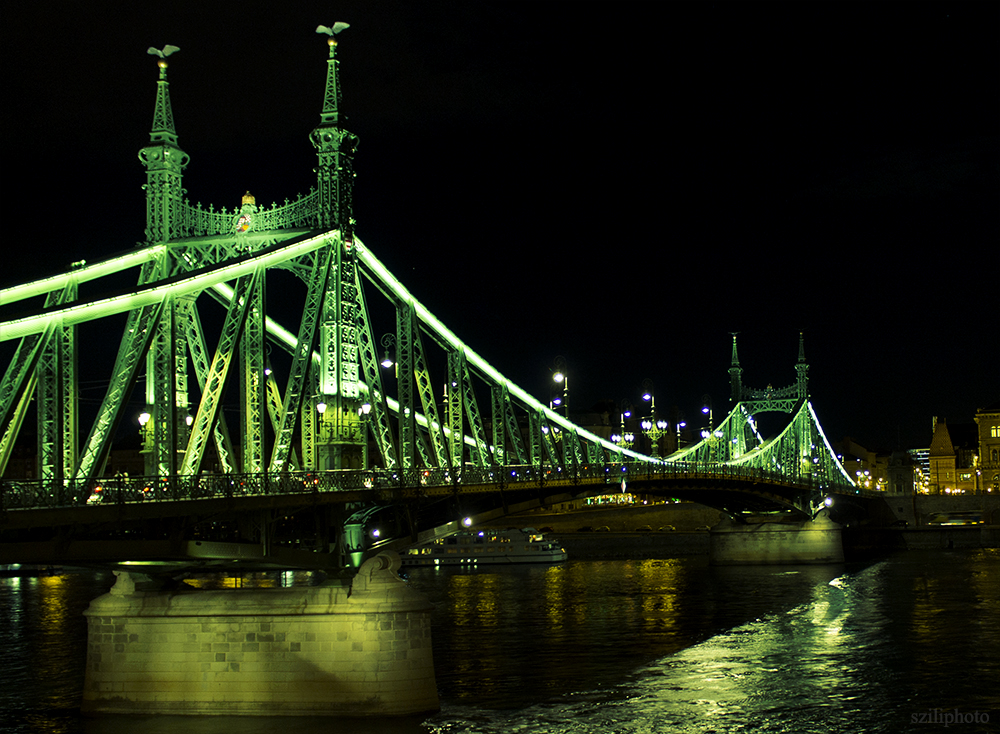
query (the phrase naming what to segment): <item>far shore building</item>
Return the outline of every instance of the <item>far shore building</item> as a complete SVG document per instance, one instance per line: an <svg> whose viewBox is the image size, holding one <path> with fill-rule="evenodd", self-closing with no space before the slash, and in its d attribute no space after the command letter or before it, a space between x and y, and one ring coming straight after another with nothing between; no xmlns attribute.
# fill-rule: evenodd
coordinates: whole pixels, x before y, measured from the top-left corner
<svg viewBox="0 0 1000 734"><path fill-rule="evenodd" d="M996 403L990 406L978 410L975 417L975 422L977 426L979 454L979 464L977 474L979 491L995 493L1000 492L1000 403Z"/></svg>
<svg viewBox="0 0 1000 734"><path fill-rule="evenodd" d="M944 418L934 417L934 432L929 453L929 494L955 494L972 493L977 491L978 435L976 424L947 424Z"/></svg>
<svg viewBox="0 0 1000 734"><path fill-rule="evenodd" d="M889 466L891 455L887 454L879 454L862 446L848 436L833 445L845 471L856 483L859 488L874 491L887 491L890 485L889 476Z"/></svg>

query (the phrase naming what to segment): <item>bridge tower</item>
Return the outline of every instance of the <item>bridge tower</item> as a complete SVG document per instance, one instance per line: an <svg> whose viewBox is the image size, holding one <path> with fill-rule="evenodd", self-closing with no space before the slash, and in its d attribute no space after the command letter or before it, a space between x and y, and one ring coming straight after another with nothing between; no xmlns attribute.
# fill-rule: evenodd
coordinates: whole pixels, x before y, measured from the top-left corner
<svg viewBox="0 0 1000 734"><path fill-rule="evenodd" d="M742 369L738 359L736 334L733 334L732 358L729 370L731 385L731 402L736 403L743 403L754 412L767 412L771 411L792 413L798 402L808 398L808 365L805 359L803 332L800 331L798 357L795 367L796 379L795 384L781 388L774 388L770 385L764 389L756 389L745 386L742 379Z"/></svg>
<svg viewBox="0 0 1000 734"><path fill-rule="evenodd" d="M799 400L804 400L809 397L808 390L808 365L805 360L804 343L804 337L802 332L799 333L799 350L797 362L795 367L796 373L796 383L797 395Z"/></svg>
<svg viewBox="0 0 1000 734"><path fill-rule="evenodd" d="M353 236L353 155L359 139L340 125L341 96L337 55L337 34L348 25L342 23L331 29L321 26L316 31L327 34L329 49L324 97L319 124L309 135L318 157L316 188L277 216L258 207L250 191L243 196L239 210L192 207L184 198L182 175L191 158L179 147L167 80L167 57L180 49L170 46L149 52L158 56L159 76L150 142L138 155L147 170L147 202L146 249L158 253L143 265L138 285L154 283L198 267L261 250L275 242L274 229L305 226L314 231L332 232L329 243L308 262L311 303L317 327L300 351L319 344L320 364L315 369L299 354L289 400L284 402L275 382L268 379L265 334L265 268L238 279L234 292L245 305L231 310L214 360L206 351L195 303L198 294L177 297L168 294L161 303L132 311L119 356L123 375L145 357L146 381L145 409L140 419L146 475L164 477L197 473L204 459L206 442L213 438L221 471L254 474L298 468L317 470L361 468L366 438L362 407L359 321L363 315ZM237 372L240 407L239 443L234 447L219 404L230 366ZM92 436L78 477L100 473L106 453L106 430ZM188 398L189 351L202 393L201 405L194 412ZM290 445L297 415L301 425L301 461L291 459L298 452ZM265 428L270 412L276 443L268 463ZM112 401L106 425L116 423L121 411Z"/></svg>
<svg viewBox="0 0 1000 734"><path fill-rule="evenodd" d="M798 356L795 366L796 378L792 384L779 388L769 385L762 390L745 385L737 348L737 335L733 334L731 363L729 369L732 407L728 416L710 432L703 432L703 440L672 455L668 461L682 461L750 467L763 472L778 472L801 481L827 487L850 482L825 436L809 402L808 379L808 364L805 357L804 338L800 331ZM791 417L777 435L767 440L761 435L757 416L762 413L783 413Z"/></svg>
<svg viewBox="0 0 1000 734"><path fill-rule="evenodd" d="M340 125L341 92L338 61L336 57L337 35L348 25L340 23L331 28L319 27L316 32L327 32L329 49L324 99L319 125L311 132L310 139L318 154L317 185L319 196L319 227L325 230L340 229L340 240L332 249L320 328L321 360L316 408L317 422L312 467L321 470L363 468L363 447L366 440L362 415L360 344L358 329L359 296L356 285L357 269L353 238L353 157L359 139Z"/></svg>
<svg viewBox="0 0 1000 734"><path fill-rule="evenodd" d="M777 390L770 387L763 391L746 388L743 383L742 375L743 371L739 361L737 346L737 333L733 333L731 365L728 371L730 376L731 388L731 400L733 404L743 401L769 401L773 399L781 401L756 409L790 411L786 399L792 397L796 400L803 400L808 398L808 365L805 358L804 343L804 335L800 331L798 357L795 367L796 375L796 381L794 386Z"/></svg>
<svg viewBox="0 0 1000 734"><path fill-rule="evenodd" d="M733 342L731 364L729 371L731 383L731 402L734 404L740 402L742 394L742 369L740 365L737 349L737 333L732 333Z"/></svg>
<svg viewBox="0 0 1000 734"><path fill-rule="evenodd" d="M131 347L146 354L146 408L142 417L143 449L146 476L170 476L176 473L187 427L188 406L185 333L178 327L178 302L169 296L163 303L155 327L138 332ZM148 172L145 187L147 205L146 244L164 244L178 235L184 192L181 178L190 158L179 146L172 110L167 75L167 57L180 49L167 45L162 50L150 49L149 53L158 56L159 77L149 144L140 150L139 157ZM169 277L169 257L160 257L145 264L140 275L139 286ZM146 347L147 330L151 343Z"/></svg>

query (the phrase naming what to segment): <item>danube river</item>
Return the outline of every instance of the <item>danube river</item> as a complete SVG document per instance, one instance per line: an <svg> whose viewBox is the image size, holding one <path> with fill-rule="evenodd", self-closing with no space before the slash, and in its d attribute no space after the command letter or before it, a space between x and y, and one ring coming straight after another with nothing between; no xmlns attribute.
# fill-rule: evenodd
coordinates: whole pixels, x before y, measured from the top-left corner
<svg viewBox="0 0 1000 734"><path fill-rule="evenodd" d="M224 733L450 734L461 732L541 734L764 732L996 732L1000 724L1000 549L900 553L880 561L847 566L712 568L703 557L656 560L572 561L559 565L470 570L421 568L408 570L409 582L434 601L434 650L442 708L437 715L412 719L340 720L313 718L145 717L82 718L79 713L87 631L81 611L113 581L108 574L75 573L49 577L0 579L0 604L6 623L5 645L1 646L0 731L97 734ZM289 582L276 574L243 581L270 585ZM228 585L232 580L208 577L199 585Z"/></svg>

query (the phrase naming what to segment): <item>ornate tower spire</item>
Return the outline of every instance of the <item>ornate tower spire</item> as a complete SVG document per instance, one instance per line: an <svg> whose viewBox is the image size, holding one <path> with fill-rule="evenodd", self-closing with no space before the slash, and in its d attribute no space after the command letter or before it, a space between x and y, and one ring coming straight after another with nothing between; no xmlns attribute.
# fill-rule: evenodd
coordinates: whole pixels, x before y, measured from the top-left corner
<svg viewBox="0 0 1000 734"><path fill-rule="evenodd" d="M808 397L808 364L806 363L804 349L804 339L803 332L800 332L799 345L799 351L797 363L795 367L797 376L796 382L797 394L799 399L804 399Z"/></svg>
<svg viewBox="0 0 1000 734"><path fill-rule="evenodd" d="M158 57L159 77L157 84L157 94L149 145L140 150L139 157L147 169L147 182L145 187L147 199L147 217L146 238L149 243L168 241L173 235L173 222L183 197L182 172L189 160L189 156L178 146L170 101L166 57L179 50L176 46L167 45L161 50L150 47L147 52Z"/></svg>
<svg viewBox="0 0 1000 734"><path fill-rule="evenodd" d="M731 382L731 401L734 403L740 402L742 398L742 368L740 367L737 349L737 333L732 333L733 341L731 366L729 371Z"/></svg>
<svg viewBox="0 0 1000 734"><path fill-rule="evenodd" d="M315 31L328 35L329 52L324 102L319 126L312 131L310 138L318 153L318 225L323 230L339 229L339 242L333 240L329 258L329 275L323 300L320 331L321 357L317 414L315 467L322 470L362 468L366 439L365 427L360 417L361 401L361 348L357 317L359 306L352 217L353 154L357 144L357 137L340 127L339 113L340 99L338 68L336 56L337 34L349 26L345 23L336 23L332 28L320 25Z"/></svg>
<svg viewBox="0 0 1000 734"><path fill-rule="evenodd" d="M317 27L316 32L328 35L329 52L324 99L319 126L312 131L310 138L318 153L317 182L319 197L319 228L324 229L340 228L342 241L349 246L353 240L352 200L353 196L353 155L358 143L358 137L340 127L339 108L341 101L338 64L336 57L337 34L348 27L347 23L338 22L331 28L321 25Z"/></svg>

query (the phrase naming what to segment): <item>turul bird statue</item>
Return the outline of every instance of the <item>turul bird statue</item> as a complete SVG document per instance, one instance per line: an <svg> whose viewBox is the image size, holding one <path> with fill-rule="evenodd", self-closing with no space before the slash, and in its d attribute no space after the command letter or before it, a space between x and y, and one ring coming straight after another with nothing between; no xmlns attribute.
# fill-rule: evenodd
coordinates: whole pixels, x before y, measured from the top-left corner
<svg viewBox="0 0 1000 734"><path fill-rule="evenodd" d="M333 28L322 25L317 26L316 31L318 33L324 33L330 36L334 35L349 27L349 23L337 22L331 27Z"/></svg>
<svg viewBox="0 0 1000 734"><path fill-rule="evenodd" d="M181 50L177 47L172 45L167 45L161 50L157 49L153 47L149 47L147 51L148 54L157 56L162 59L163 59L175 52Z"/></svg>

